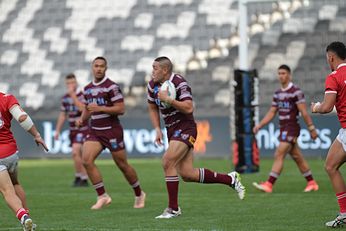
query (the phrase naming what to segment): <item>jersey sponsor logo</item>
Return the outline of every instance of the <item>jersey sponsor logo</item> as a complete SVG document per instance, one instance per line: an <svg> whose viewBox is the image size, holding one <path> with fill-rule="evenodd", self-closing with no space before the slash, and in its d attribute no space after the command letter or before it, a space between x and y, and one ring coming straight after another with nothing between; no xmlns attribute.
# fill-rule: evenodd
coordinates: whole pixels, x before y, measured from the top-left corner
<svg viewBox="0 0 346 231"><path fill-rule="evenodd" d="M82 133L78 133L76 136L76 141L79 142L83 142L83 134Z"/></svg>
<svg viewBox="0 0 346 231"><path fill-rule="evenodd" d="M179 130L175 130L173 134L174 135L172 136L176 138L181 136L181 134L182 130L180 128Z"/></svg>
<svg viewBox="0 0 346 231"><path fill-rule="evenodd" d="M110 139L109 142L111 145L113 149L117 149L118 145L117 143L117 139Z"/></svg>
<svg viewBox="0 0 346 231"><path fill-rule="evenodd" d="M189 134L181 134L181 138L184 140L187 140L189 138Z"/></svg>

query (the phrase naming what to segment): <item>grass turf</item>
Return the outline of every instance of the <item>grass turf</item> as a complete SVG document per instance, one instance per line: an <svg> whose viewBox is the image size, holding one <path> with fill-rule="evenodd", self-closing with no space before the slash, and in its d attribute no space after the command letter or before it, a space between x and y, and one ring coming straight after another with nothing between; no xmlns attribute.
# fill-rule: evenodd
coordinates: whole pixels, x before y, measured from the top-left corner
<svg viewBox="0 0 346 231"><path fill-rule="evenodd" d="M203 230L247 230L265 231L276 230L305 230L326 230L323 223L334 218L338 210L335 196L323 167L323 160L316 159L308 160L315 178L321 187L318 192L302 193L306 183L291 159L286 160L284 170L276 184L272 194L266 194L256 191L252 185L253 181L266 181L273 160L262 160L260 173L242 175L243 184L248 188L245 201L240 201L233 190L223 185L205 185L193 183L185 183L181 181L179 199L183 214L178 218L167 220L155 220L155 216L160 214L167 205L167 194L162 170L159 159L131 159L130 163L136 168L142 186L147 195L146 207L142 209L133 209L133 192L118 169L114 165L111 160L102 160L96 161L103 175L106 188L113 200L111 205L99 211L91 211L90 206L96 201L96 195L92 187L84 188L72 188L73 173L71 160L21 160L19 166L20 181L25 189L32 217L38 225L38 230L71 230L75 231L100 230L186 230L192 231ZM2 199L0 203L0 230L21 230L18 221ZM228 172L230 168L230 161L221 159L196 160L195 166L208 168L221 172Z"/></svg>

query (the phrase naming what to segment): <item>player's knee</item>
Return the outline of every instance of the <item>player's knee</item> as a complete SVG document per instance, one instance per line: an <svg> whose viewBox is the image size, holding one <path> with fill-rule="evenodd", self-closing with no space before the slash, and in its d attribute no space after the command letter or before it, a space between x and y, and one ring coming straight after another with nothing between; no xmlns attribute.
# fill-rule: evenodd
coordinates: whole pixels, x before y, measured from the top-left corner
<svg viewBox="0 0 346 231"><path fill-rule="evenodd" d="M180 173L180 175L183 181L186 182L193 182L194 180L192 176L188 174L182 173Z"/></svg>
<svg viewBox="0 0 346 231"><path fill-rule="evenodd" d="M329 163L325 163L324 168L327 173L332 173L336 171L337 170L336 166L333 165Z"/></svg>
<svg viewBox="0 0 346 231"><path fill-rule="evenodd" d="M82 162L82 163L85 168L89 168L94 164L92 160L88 159L84 159L83 157Z"/></svg>
<svg viewBox="0 0 346 231"><path fill-rule="evenodd" d="M170 169L174 167L174 161L171 161L173 160L167 158L163 158L162 162L162 166L164 170L166 170Z"/></svg>

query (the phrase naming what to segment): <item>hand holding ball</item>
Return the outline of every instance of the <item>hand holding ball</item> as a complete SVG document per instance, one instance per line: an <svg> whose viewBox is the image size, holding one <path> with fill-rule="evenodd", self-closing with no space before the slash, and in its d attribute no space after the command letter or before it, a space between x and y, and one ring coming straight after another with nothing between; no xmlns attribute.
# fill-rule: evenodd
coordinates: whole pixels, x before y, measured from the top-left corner
<svg viewBox="0 0 346 231"><path fill-rule="evenodd" d="M159 98L160 100L162 105L166 108L172 107L171 106L170 102L172 102L176 97L176 89L174 85L171 81L167 80L161 85L161 86L159 94Z"/></svg>

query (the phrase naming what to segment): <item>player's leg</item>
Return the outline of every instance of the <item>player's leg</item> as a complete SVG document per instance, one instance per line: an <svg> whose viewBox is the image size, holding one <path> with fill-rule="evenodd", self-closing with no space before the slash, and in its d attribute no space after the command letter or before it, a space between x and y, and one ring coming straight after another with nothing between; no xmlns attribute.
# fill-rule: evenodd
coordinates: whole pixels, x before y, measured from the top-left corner
<svg viewBox="0 0 346 231"><path fill-rule="evenodd" d="M178 172L184 181L189 182L194 182L206 184L215 183L224 184L229 186L236 190L240 199L244 199L245 195L245 188L240 181L240 177L238 173L234 172L227 174L218 173L208 169L204 168L193 168L193 149L189 148L186 155L178 162L177 167ZM187 144L181 143L185 146Z"/></svg>
<svg viewBox="0 0 346 231"><path fill-rule="evenodd" d="M75 173L75 180L73 184L73 186L86 186L88 185L87 180L88 179L87 175L86 170L84 167L82 159L82 144L80 143L73 143L72 146L72 158L74 163Z"/></svg>
<svg viewBox="0 0 346 231"><path fill-rule="evenodd" d="M15 190L16 195L18 196L21 201L24 208L28 211L29 211L28 206L27 208L26 197L25 192L23 188L20 184L18 180L18 172L16 167L12 172L9 172L10 178Z"/></svg>
<svg viewBox="0 0 346 231"><path fill-rule="evenodd" d="M344 179L339 169L346 160L346 146L341 143L336 139L331 146L327 155L325 163L325 169L328 174L338 201L340 213L335 220L326 223L327 226L333 227L337 227L345 223L346 223L346 187Z"/></svg>
<svg viewBox="0 0 346 231"><path fill-rule="evenodd" d="M307 185L304 190L304 192L317 191L319 187L312 175L312 173L309 166L307 162L303 156L299 147L297 143L294 143L290 152L290 155L297 165L300 171L307 181Z"/></svg>
<svg viewBox="0 0 346 231"><path fill-rule="evenodd" d="M160 215L155 218L172 218L180 215L181 211L178 205L178 198L179 180L178 173L176 168L179 161L189 152L189 147L185 144L176 140L172 140L169 142L169 146L162 158L162 164L165 176L166 186L168 194L168 206L161 215Z"/></svg>
<svg viewBox="0 0 346 231"><path fill-rule="evenodd" d="M11 209L16 215L16 216L22 224L24 229L24 230L31 231L33 226L33 222L29 216L27 211L22 204L21 200L20 199L17 195L14 188L9 174L6 168L2 165L2 167L0 164L0 191L2 194L6 202Z"/></svg>
<svg viewBox="0 0 346 231"><path fill-rule="evenodd" d="M273 186L278 178L283 168L284 160L286 155L290 150L292 146L291 143L287 142L280 142L279 145L276 150L274 156L274 160L271 171L268 178L265 182L259 184L255 182L253 184L256 188L262 191L269 193L273 192L272 191Z"/></svg>
<svg viewBox="0 0 346 231"><path fill-rule="evenodd" d="M145 199L146 195L145 194L141 189L137 174L133 167L128 163L127 159L127 155L124 148L120 150L115 152L111 152L114 161L118 167L122 172L126 179L133 189L134 190L135 198L134 208L143 208L145 205Z"/></svg>
<svg viewBox="0 0 346 231"><path fill-rule="evenodd" d="M83 164L88 174L89 178L93 185L95 189L98 196L97 202L90 208L93 209L99 209L103 207L103 206L111 203L111 199L106 192L105 189L101 173L95 163L96 158L100 154L103 149L102 145L97 141L86 141L83 146L83 155L82 153Z"/></svg>

